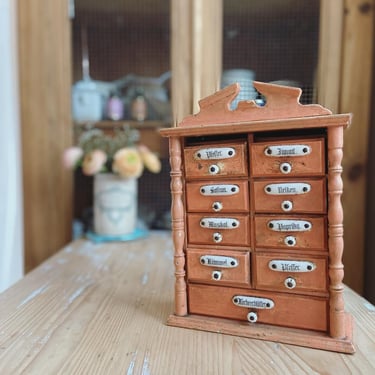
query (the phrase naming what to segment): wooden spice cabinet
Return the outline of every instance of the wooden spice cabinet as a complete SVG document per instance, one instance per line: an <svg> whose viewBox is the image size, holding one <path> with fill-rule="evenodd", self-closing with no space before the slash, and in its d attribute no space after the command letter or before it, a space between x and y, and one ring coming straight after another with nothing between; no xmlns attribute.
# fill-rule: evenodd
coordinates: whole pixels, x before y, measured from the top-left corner
<svg viewBox="0 0 375 375"><path fill-rule="evenodd" d="M234 84L200 101L200 112L183 120L177 127L160 131L169 138L170 148L172 207L172 226L175 251L175 313L168 318L169 325L219 332L348 353L354 353L352 338L352 317L345 313L343 297L343 225L341 163L343 152L343 130L350 124L351 114L333 115L329 110L318 105L303 105L299 103L300 89L255 82L254 85L267 99L265 107L258 106L253 102L240 102L236 110L230 111L230 104L239 92L239 86Z"/></svg>

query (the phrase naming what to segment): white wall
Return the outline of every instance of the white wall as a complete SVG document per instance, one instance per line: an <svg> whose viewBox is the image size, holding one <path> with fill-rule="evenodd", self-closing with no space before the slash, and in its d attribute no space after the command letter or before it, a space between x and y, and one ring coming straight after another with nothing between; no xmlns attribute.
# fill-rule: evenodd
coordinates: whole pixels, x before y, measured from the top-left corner
<svg viewBox="0 0 375 375"><path fill-rule="evenodd" d="M0 60L0 291L2 291L23 276L23 238L22 183L20 125L18 90L17 34L16 19L16 0L0 0L0 49L1 53Z"/></svg>

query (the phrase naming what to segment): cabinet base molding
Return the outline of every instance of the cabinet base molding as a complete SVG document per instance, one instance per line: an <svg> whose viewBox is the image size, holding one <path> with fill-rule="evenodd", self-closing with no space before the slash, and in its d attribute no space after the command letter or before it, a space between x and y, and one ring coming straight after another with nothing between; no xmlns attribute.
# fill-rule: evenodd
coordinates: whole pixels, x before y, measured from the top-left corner
<svg viewBox="0 0 375 375"><path fill-rule="evenodd" d="M177 316L173 314L168 317L167 325L177 327L206 331L211 332L238 336L255 339L263 340L306 347L336 352L351 354L355 353L355 347L352 340L353 332L353 320L352 316L346 313L345 316L345 323L346 337L343 339L337 339L330 337L325 333L306 330L272 326L261 324L257 324L198 315Z"/></svg>

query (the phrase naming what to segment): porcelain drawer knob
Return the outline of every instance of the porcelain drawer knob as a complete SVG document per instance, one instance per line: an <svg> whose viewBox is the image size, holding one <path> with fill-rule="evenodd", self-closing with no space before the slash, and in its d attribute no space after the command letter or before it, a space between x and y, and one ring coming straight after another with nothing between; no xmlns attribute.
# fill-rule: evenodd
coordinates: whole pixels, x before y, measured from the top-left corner
<svg viewBox="0 0 375 375"><path fill-rule="evenodd" d="M291 211L293 208L293 203L291 201L287 200L286 200L282 202L281 205L282 210L286 212Z"/></svg>
<svg viewBox="0 0 375 375"><path fill-rule="evenodd" d="M252 323L255 323L257 321L258 317L257 318L257 313L253 312L249 312L247 315L247 320Z"/></svg>
<svg viewBox="0 0 375 375"><path fill-rule="evenodd" d="M292 247L296 245L297 241L295 237L293 236L286 236L284 239L285 246L286 245Z"/></svg>
<svg viewBox="0 0 375 375"><path fill-rule="evenodd" d="M220 169L218 165L214 164L212 165L210 165L209 168L209 172L211 175L215 175L219 173L220 171Z"/></svg>
<svg viewBox="0 0 375 375"><path fill-rule="evenodd" d="M215 232L213 235L213 239L215 243L218 243L222 241L223 237L221 233Z"/></svg>
<svg viewBox="0 0 375 375"><path fill-rule="evenodd" d="M292 167L290 163L284 162L280 164L280 169L281 173L285 174L289 174L292 170Z"/></svg>
<svg viewBox="0 0 375 375"><path fill-rule="evenodd" d="M218 270L212 272L212 279L216 281L219 281L220 280L222 276L222 272L220 271L216 271Z"/></svg>
<svg viewBox="0 0 375 375"><path fill-rule="evenodd" d="M212 205L212 209L217 212L222 210L223 208L223 204L220 202L214 202Z"/></svg>
<svg viewBox="0 0 375 375"><path fill-rule="evenodd" d="M285 279L284 284L286 288L290 289L294 289L296 286L296 280L294 278L290 277L289 277Z"/></svg>

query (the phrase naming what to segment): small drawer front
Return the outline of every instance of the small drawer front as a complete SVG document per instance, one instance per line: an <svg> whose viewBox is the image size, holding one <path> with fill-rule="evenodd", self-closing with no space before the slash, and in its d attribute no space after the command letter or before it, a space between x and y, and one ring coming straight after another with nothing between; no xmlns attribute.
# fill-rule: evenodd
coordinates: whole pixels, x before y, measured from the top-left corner
<svg viewBox="0 0 375 375"><path fill-rule="evenodd" d="M255 212L280 213L320 213L322 214L326 212L326 189L325 178L315 180L313 179L294 179L262 180L254 181L252 189L253 192Z"/></svg>
<svg viewBox="0 0 375 375"><path fill-rule="evenodd" d="M215 250L193 249L189 248L187 251L187 263L188 277L189 281L219 284L235 284L245 286L249 286L250 282L250 269L249 252L239 251L225 251Z"/></svg>
<svg viewBox="0 0 375 375"><path fill-rule="evenodd" d="M247 163L247 150L245 141L240 143L216 144L210 145L206 144L197 146L187 147L185 148L184 152L185 174L187 178L210 178L230 176L247 176L248 172Z"/></svg>
<svg viewBox="0 0 375 375"><path fill-rule="evenodd" d="M275 248L292 250L297 249L326 250L326 221L325 217L302 217L282 215L270 216L256 215L254 221L256 235L255 236L256 247Z"/></svg>
<svg viewBox="0 0 375 375"><path fill-rule="evenodd" d="M305 257L276 254L261 254L257 253L255 257L256 279L256 289L265 289L284 292L299 293L319 292L323 293L327 293L327 257Z"/></svg>
<svg viewBox="0 0 375 375"><path fill-rule="evenodd" d="M250 231L249 224L249 215L218 215L188 214L187 220L188 224L188 242L192 244L221 245L249 246L249 235Z"/></svg>
<svg viewBox="0 0 375 375"><path fill-rule="evenodd" d="M232 319L249 321L255 324L262 323L289 327L322 331L327 331L327 300L323 298L308 296L303 296L278 293L251 291L247 289L190 284L188 288L189 296L189 313L194 314L206 315Z"/></svg>
<svg viewBox="0 0 375 375"><path fill-rule="evenodd" d="M286 176L325 175L325 158L324 139L289 141L280 139L276 141L253 143L250 147L250 156L251 172L254 177L270 176L275 177Z"/></svg>
<svg viewBox="0 0 375 375"><path fill-rule="evenodd" d="M187 210L190 212L249 212L249 201L248 182L244 180L230 180L232 181L218 182L190 182L186 184L186 192Z"/></svg>

